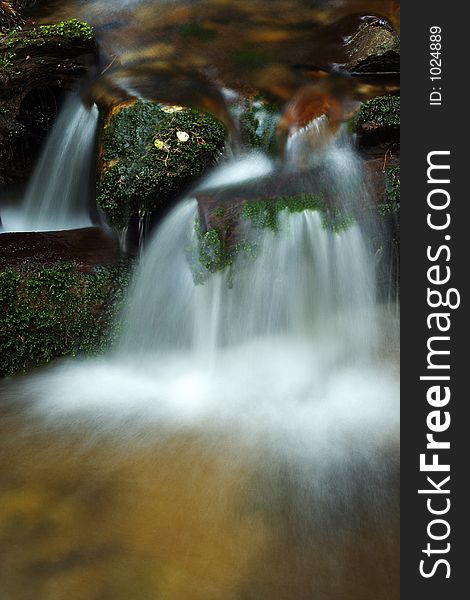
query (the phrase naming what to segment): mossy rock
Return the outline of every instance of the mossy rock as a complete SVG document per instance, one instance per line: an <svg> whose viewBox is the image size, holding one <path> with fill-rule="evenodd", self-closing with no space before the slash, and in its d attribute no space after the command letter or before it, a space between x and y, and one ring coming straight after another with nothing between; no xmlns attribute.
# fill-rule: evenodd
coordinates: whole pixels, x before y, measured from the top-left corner
<svg viewBox="0 0 470 600"><path fill-rule="evenodd" d="M258 232L268 229L275 233L279 231L281 214L286 212L291 214L306 211L317 211L321 213L323 225L326 229L337 232L344 230L352 224L353 219L338 209L328 206L321 195L301 194L291 196L244 200L238 203L238 207L214 206L209 217L209 222L213 225L204 232L199 218L195 225L199 248L195 256L189 256L190 263L194 266L193 272L196 282L203 282L208 274L225 270L233 264L238 255L242 254L249 259L256 258L258 251ZM246 224L252 225L247 229Z"/></svg>
<svg viewBox="0 0 470 600"><path fill-rule="evenodd" d="M0 36L0 82L7 83L12 79L24 77L23 67L27 67L27 71L31 71L29 62L23 65L23 61L28 60L34 67L36 59L40 65L43 56L54 55L63 59L71 55L75 55L80 52L84 53L94 51L94 29L87 23L73 19L50 25L42 25L28 29L14 29Z"/></svg>
<svg viewBox="0 0 470 600"><path fill-rule="evenodd" d="M98 186L98 203L115 226L123 228L131 217L144 216L163 206L186 190L214 161L223 148L225 140L225 127L213 117L193 110L166 106L138 99L132 106L127 106L112 114L102 134L101 142L102 152L102 168Z"/></svg>
<svg viewBox="0 0 470 600"><path fill-rule="evenodd" d="M129 277L129 268L124 266L96 267L92 270L82 271L78 263L68 262L50 266L10 268L0 272L0 376L7 376L24 371L31 367L47 363L57 357L68 355L91 354L102 351L111 344L116 334L115 316L122 302Z"/></svg>
<svg viewBox="0 0 470 600"><path fill-rule="evenodd" d="M21 182L27 179L40 150L43 141L63 100L63 91L76 88L89 68L97 59L97 47L95 43L93 28L86 23L76 20L71 20L49 25L17 28L0 35L0 184Z"/></svg>
<svg viewBox="0 0 470 600"><path fill-rule="evenodd" d="M376 132L380 130L391 130L398 131L400 126L400 97L393 95L387 95L374 98L362 104L359 110L353 119L351 125L353 131L359 133Z"/></svg>

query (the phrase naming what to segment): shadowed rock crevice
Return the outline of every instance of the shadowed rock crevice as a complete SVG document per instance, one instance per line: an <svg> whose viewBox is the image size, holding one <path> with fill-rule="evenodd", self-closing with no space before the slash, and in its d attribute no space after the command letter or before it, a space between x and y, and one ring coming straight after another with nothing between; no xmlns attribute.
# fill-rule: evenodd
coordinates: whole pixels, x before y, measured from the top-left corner
<svg viewBox="0 0 470 600"><path fill-rule="evenodd" d="M29 175L44 138L54 119L62 100L63 90L74 89L90 68L96 61L96 49L92 27L75 20L65 22L22 29L12 29L0 37L0 184L23 182Z"/></svg>

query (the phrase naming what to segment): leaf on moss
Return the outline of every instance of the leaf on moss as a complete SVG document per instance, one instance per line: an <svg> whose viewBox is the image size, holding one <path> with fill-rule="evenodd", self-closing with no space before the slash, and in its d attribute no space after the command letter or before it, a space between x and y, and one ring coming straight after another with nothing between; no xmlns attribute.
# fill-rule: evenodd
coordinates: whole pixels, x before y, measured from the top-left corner
<svg viewBox="0 0 470 600"><path fill-rule="evenodd" d="M159 139L155 139L154 142L154 146L159 150L166 151L164 152L169 152L169 147L163 141Z"/></svg>

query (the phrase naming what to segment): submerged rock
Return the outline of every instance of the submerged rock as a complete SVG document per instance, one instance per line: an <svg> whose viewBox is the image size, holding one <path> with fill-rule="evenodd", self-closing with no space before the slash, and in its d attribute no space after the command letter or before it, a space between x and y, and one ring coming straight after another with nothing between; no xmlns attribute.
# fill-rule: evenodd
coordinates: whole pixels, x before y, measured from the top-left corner
<svg viewBox="0 0 470 600"><path fill-rule="evenodd" d="M57 113L57 107L61 102L63 90L72 89L94 61L95 45L93 29L89 25L75 20L49 25L43 25L31 28L13 29L0 36L0 183L13 183L23 181L29 174L42 142Z"/></svg>
<svg viewBox="0 0 470 600"><path fill-rule="evenodd" d="M225 127L212 116L180 107L173 107L142 100L138 100L132 104L119 107L112 112L104 129L101 140L101 172L98 185L98 203L113 224L119 228L124 228L133 217L144 217L165 207L184 192L214 161L223 148L225 140Z"/></svg>

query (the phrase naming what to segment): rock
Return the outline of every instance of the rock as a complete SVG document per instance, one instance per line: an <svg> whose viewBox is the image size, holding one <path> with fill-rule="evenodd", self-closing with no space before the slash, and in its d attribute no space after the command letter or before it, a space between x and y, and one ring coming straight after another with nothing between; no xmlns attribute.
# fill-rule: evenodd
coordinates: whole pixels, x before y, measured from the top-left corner
<svg viewBox="0 0 470 600"><path fill-rule="evenodd" d="M74 261L81 264L83 270L89 270L98 265L114 265L120 263L120 251L118 242L99 228L90 227L74 230L43 232L0 233L0 269L11 267L24 267L31 264L45 266L56 264L59 261Z"/></svg>
<svg viewBox="0 0 470 600"><path fill-rule="evenodd" d="M61 102L63 90L72 89L94 61L95 46L93 30L87 24L73 20L50 25L43 25L27 29L14 29L0 36L0 184L21 182L28 177L43 140L52 123Z"/></svg>
<svg viewBox="0 0 470 600"><path fill-rule="evenodd" d="M167 106L143 100L139 100L116 108L109 116L101 137L101 166L98 187L98 203L114 226L123 229L132 218L148 216L167 207L204 173L222 150L225 142L225 129L221 123L211 116L193 110Z"/></svg>
<svg viewBox="0 0 470 600"><path fill-rule="evenodd" d="M320 180L319 174L314 169L307 172L286 172L249 183L244 182L242 187L236 186L215 190L205 191L197 195L199 210L199 221L197 229L199 241L199 254L193 262L195 266L202 265L203 269L194 273L197 280L204 280L208 273L223 270L230 266L239 253L246 253L250 256L256 255L257 249L258 232L265 229L278 230L280 212L286 210L292 213L306 210L319 211L326 228L336 231L346 228L352 223L351 217L332 202L327 191L319 182L317 191L304 192L312 189L312 180Z"/></svg>
<svg viewBox="0 0 470 600"><path fill-rule="evenodd" d="M353 73L369 74L386 73L399 73L400 67L400 41L390 22L382 18L370 16L361 17L361 21L356 31L348 37L345 45L348 62L343 66L346 70Z"/></svg>
<svg viewBox="0 0 470 600"><path fill-rule="evenodd" d="M358 135L358 143L361 150L368 155L376 157L383 156L388 153L399 154L400 122L400 96L388 95L374 98L362 104L359 110L351 121L351 130Z"/></svg>
<svg viewBox="0 0 470 600"><path fill-rule="evenodd" d="M0 376L8 376L51 361L57 357L82 353L91 354L104 350L114 339L117 332L115 316L122 302L129 277L129 266L120 261L119 251L116 242L97 229L90 228L74 231L35 233L0 233Z"/></svg>

